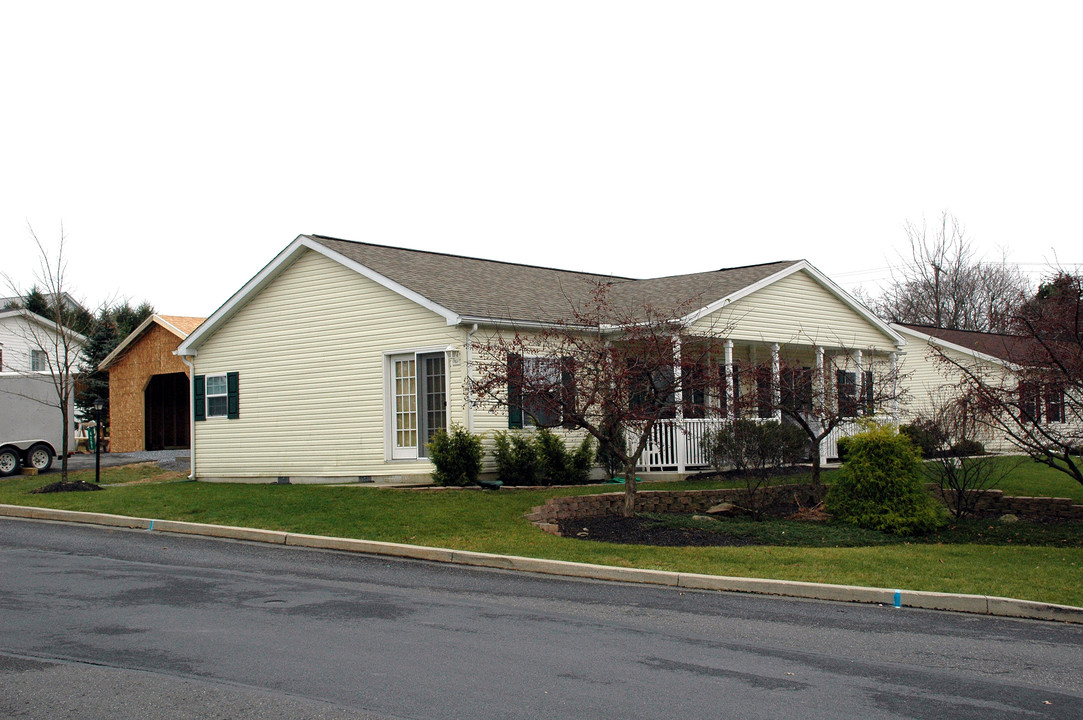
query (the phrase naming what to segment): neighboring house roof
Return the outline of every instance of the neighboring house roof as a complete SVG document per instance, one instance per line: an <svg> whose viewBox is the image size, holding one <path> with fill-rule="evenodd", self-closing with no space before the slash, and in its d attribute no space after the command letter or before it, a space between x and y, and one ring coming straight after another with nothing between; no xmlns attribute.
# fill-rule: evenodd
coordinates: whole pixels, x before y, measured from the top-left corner
<svg viewBox="0 0 1083 720"><path fill-rule="evenodd" d="M662 313L681 307L685 319L693 319L801 269L807 271L827 289L901 345L906 341L804 260L776 262L658 278L640 279L564 270L337 239L319 235L300 235L219 309L177 349L179 354L192 354L199 344L305 251L316 251L350 268L444 317L450 325L475 322L532 326L568 322L572 306L586 307L592 291L602 282L610 287L610 302L615 308L635 313L648 306Z"/></svg>
<svg viewBox="0 0 1083 720"><path fill-rule="evenodd" d="M19 308L25 308L25 297L20 295L6 297L0 297L0 308L5 308L10 305ZM66 292L62 292L60 296L63 304L71 310L85 309L83 305Z"/></svg>
<svg viewBox="0 0 1083 720"><path fill-rule="evenodd" d="M1010 363L1023 356L1026 348L1031 341L1024 337L1018 336L941 328L912 324L901 324L893 323L892 326L904 331L909 331L923 338L954 349L979 355L993 361Z"/></svg>
<svg viewBox="0 0 1083 720"><path fill-rule="evenodd" d="M0 310L0 320L19 316L40 326L47 330L55 333L56 329L55 323L49 319L22 308L15 309ZM86 343L87 338L81 334L67 327L63 327L64 331L69 334L71 338L81 345Z"/></svg>
<svg viewBox="0 0 1083 720"><path fill-rule="evenodd" d="M164 315L152 314L147 318L120 343L98 366L99 371L104 370L116 362L130 346L134 343L149 329L152 324L162 327L175 335L182 341L188 337L204 320L204 318L195 317Z"/></svg>

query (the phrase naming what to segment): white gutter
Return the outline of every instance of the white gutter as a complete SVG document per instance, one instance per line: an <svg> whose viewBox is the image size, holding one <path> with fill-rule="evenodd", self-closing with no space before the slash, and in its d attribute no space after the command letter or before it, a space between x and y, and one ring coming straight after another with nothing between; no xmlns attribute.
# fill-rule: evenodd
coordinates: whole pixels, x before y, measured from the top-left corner
<svg viewBox="0 0 1083 720"><path fill-rule="evenodd" d="M180 355L179 356L188 367L190 371L189 376L189 403L190 443L190 473L187 479L195 481L196 477L195 473L196 469L196 440L194 410L194 383L195 371L193 362L190 361L189 356Z"/></svg>
<svg viewBox="0 0 1083 720"><path fill-rule="evenodd" d="M472 433L474 428L474 413L471 390L472 374L472 335L477 332L479 327L477 323L474 323L471 330L469 330L466 336L466 360L467 382L467 430Z"/></svg>

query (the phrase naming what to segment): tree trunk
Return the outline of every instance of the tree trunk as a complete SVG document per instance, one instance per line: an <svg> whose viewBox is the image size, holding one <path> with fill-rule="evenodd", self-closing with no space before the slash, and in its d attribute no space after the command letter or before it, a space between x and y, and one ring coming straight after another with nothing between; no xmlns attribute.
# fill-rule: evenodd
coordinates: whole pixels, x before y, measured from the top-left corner
<svg viewBox="0 0 1083 720"><path fill-rule="evenodd" d="M636 469L634 463L625 464L625 486L623 516L627 517L631 517L635 515L636 494Z"/></svg>
<svg viewBox="0 0 1083 720"><path fill-rule="evenodd" d="M812 463L812 481L814 485L819 486L821 483L821 461L820 440L815 438L812 443L811 451Z"/></svg>

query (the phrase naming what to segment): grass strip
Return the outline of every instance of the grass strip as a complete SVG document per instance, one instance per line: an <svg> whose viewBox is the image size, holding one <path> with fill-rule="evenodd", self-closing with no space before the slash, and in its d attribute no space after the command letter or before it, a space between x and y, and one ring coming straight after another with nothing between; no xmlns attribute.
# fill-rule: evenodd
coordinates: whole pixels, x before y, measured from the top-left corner
<svg viewBox="0 0 1083 720"><path fill-rule="evenodd" d="M129 483L106 488L103 492L32 495L28 491L56 478L18 477L0 480L0 503L28 505L366 539L619 566L686 572L1002 596L1083 607L1083 551L1076 542L1029 534L1022 522L1005 531L994 525L974 526L950 543L934 537L885 541L867 538L848 543L827 541L733 547L673 548L613 544L551 536L536 529L522 515L552 496L621 491L619 485L576 488L503 489L494 493L475 490L400 490L359 486L265 485L154 481L177 478L152 465L103 469L102 483ZM1030 495L1072 496L1070 486L1053 471L1037 466L1025 470ZM733 485L733 481L717 479L676 483L644 483L644 489L701 489ZM71 479L93 480L93 470L69 474ZM1078 533L1079 524L1064 525Z"/></svg>

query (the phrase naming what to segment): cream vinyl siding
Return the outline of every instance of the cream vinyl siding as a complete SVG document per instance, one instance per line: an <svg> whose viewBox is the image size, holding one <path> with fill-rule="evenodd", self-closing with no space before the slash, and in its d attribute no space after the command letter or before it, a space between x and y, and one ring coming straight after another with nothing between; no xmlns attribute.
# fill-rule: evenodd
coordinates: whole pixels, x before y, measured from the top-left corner
<svg viewBox="0 0 1083 720"><path fill-rule="evenodd" d="M759 341L768 343L814 345L890 352L896 349L894 341L864 317L847 305L804 271L797 271L697 321L690 332L712 332L730 337L735 341Z"/></svg>
<svg viewBox="0 0 1083 720"><path fill-rule="evenodd" d="M198 375L239 372L239 419L216 417L195 423L197 476L211 478L338 477L428 474L432 468L428 460L387 461L385 353L458 348L460 352L447 358L449 423L464 423L464 329L447 325L445 319L318 253L305 252L200 347L194 365Z"/></svg>
<svg viewBox="0 0 1083 720"><path fill-rule="evenodd" d="M957 392L955 388L961 377L960 370L941 360L937 351L924 339L902 328L896 328L907 340L906 353L900 356L901 385L906 391L900 406L900 422L907 423L933 412L937 405L950 401ZM1005 368L1001 365L948 348L942 348L945 355L967 367L979 368L991 377L1007 376ZM983 437L975 438L984 443L988 450L1000 452L1012 451L1014 448L1001 433L987 431Z"/></svg>

